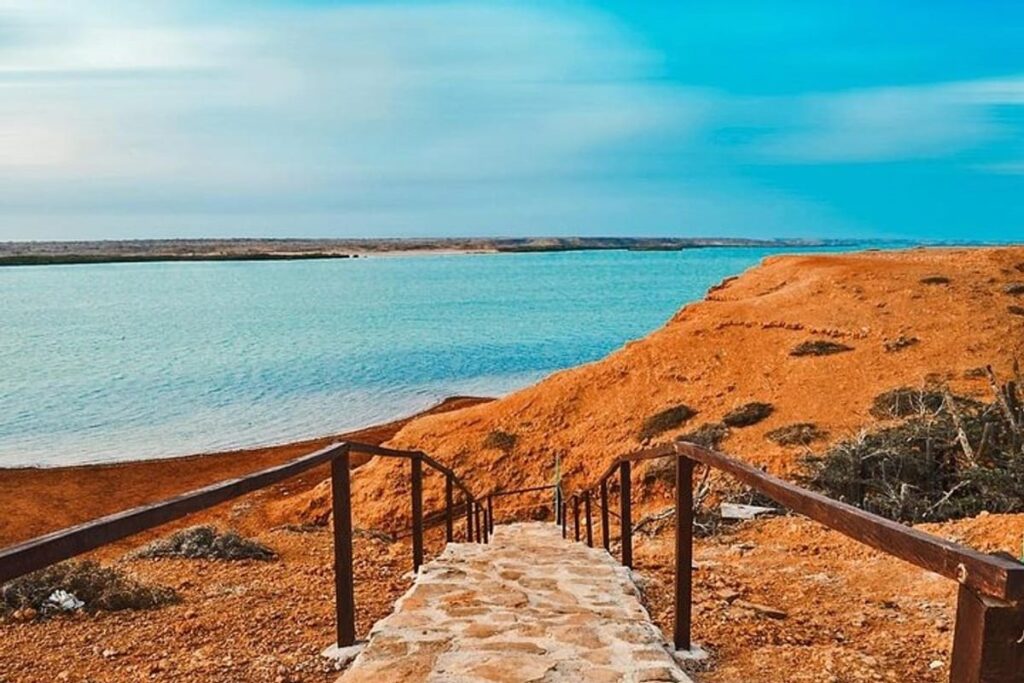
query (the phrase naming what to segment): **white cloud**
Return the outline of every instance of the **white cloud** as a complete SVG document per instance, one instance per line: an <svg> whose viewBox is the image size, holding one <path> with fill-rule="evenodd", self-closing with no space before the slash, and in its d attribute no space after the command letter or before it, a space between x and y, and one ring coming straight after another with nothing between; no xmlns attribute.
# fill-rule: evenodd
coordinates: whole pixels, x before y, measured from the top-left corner
<svg viewBox="0 0 1024 683"><path fill-rule="evenodd" d="M1024 76L1015 78L878 88L808 95L757 102L754 106L776 112L780 130L753 146L753 150L762 160L786 163L837 163L905 160L948 156L997 138L1007 131L992 113L993 106L1024 104Z"/></svg>

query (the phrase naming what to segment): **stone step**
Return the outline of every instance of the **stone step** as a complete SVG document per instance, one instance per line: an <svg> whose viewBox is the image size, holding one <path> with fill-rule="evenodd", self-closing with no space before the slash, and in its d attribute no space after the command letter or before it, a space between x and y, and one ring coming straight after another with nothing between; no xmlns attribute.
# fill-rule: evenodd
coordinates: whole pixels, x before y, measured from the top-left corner
<svg viewBox="0 0 1024 683"><path fill-rule="evenodd" d="M542 522L498 526L490 544L450 544L438 558L423 566L413 586L396 604L395 611L375 625L365 648L339 680L344 683L406 681L443 682L551 682L688 681L659 629L650 620L628 571L602 550L563 540L557 527Z"/></svg>

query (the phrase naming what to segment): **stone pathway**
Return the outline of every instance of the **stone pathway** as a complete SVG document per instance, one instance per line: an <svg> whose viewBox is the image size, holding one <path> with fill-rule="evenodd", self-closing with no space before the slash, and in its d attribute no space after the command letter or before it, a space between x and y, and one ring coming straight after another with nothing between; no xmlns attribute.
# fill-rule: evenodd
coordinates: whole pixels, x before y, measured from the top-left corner
<svg viewBox="0 0 1024 683"><path fill-rule="evenodd" d="M674 660L660 630L652 624L627 570L602 550L563 540L554 524L530 523L497 526L490 544L450 544L441 556L424 566L411 590L396 604L395 612L375 625L367 645L338 683L409 681L458 683L472 681L517 682L586 681L590 683L629 681L689 681Z"/></svg>

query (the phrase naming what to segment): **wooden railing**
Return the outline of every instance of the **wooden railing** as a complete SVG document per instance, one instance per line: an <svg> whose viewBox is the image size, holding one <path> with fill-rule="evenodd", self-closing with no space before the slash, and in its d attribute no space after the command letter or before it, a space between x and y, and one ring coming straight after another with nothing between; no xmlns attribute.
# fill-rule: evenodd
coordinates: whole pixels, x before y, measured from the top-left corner
<svg viewBox="0 0 1024 683"><path fill-rule="evenodd" d="M692 443L676 442L630 453L617 458L590 489L581 490L558 504L563 537L567 537L566 515L571 504L574 516L574 540L581 541L579 514L581 502L584 509L586 542L593 547L592 495L599 495L603 542L606 550L610 548L608 492L609 480L618 473L621 564L633 567L631 472L633 462L666 457L675 458L675 595L674 644L679 651L691 649L693 471L697 463L723 471L782 505L866 545L960 583L950 676L952 683L1021 683L1024 679L1024 564L1011 559L982 553L798 487L726 455Z"/></svg>
<svg viewBox="0 0 1024 683"><path fill-rule="evenodd" d="M334 550L337 638L338 647L352 646L356 640L353 563L350 473L350 453L407 459L411 463L412 561L415 571L423 564L425 518L423 508L423 466L427 466L445 477L445 509L431 516L434 526L444 522L446 543L454 540L455 515L465 516L467 542L487 542L493 527L493 495L479 499L451 469L422 452L397 450L354 442L337 442L315 452L271 468L195 490L167 500L138 507L55 532L0 550L0 583L79 555L119 540L293 477L318 466L330 463L332 506L334 518ZM455 488L462 493L462 500L456 505Z"/></svg>

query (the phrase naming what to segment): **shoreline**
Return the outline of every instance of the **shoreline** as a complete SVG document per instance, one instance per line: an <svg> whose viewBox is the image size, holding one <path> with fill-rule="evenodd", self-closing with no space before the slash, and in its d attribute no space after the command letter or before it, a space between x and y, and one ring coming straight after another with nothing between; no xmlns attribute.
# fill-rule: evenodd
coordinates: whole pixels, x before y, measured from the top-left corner
<svg viewBox="0 0 1024 683"><path fill-rule="evenodd" d="M217 482L283 463L340 439L352 439L378 445L390 439L407 423L422 416L451 411L495 400L487 397L452 396L422 411L393 421L376 424L352 431L269 446L208 453L199 453L155 459L45 467L0 468L0 500L5 501L5 514L0 520L0 548L99 517L157 501ZM296 477L290 488L317 484L324 476L325 466ZM353 465L359 467L371 458L353 458Z"/></svg>
<svg viewBox="0 0 1024 683"><path fill-rule="evenodd" d="M866 240L741 239L737 238L595 238L466 238L408 239L224 239L60 242L0 242L0 267L59 265L90 265L128 263L335 260L390 256L552 253L590 251L661 251L670 252L708 248L816 248L867 244Z"/></svg>

